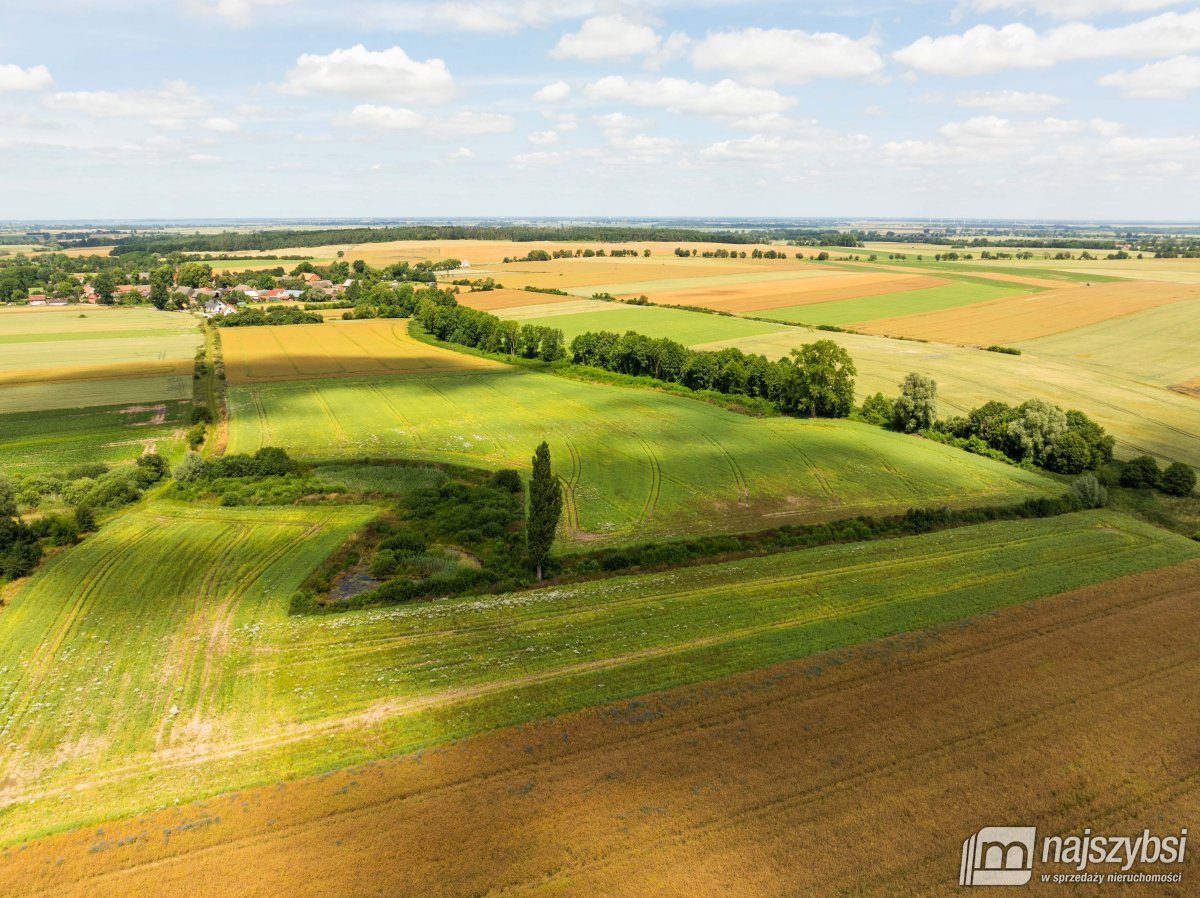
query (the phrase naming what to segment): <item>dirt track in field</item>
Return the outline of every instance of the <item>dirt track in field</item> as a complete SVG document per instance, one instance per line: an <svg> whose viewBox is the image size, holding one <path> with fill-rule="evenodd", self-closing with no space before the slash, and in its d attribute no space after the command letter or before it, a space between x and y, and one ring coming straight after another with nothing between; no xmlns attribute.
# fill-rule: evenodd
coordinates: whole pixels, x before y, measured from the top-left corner
<svg viewBox="0 0 1200 898"><path fill-rule="evenodd" d="M0 895L193 895L202 884L205 895L719 895L744 896L848 894L918 896L956 893L961 841L983 825L1037 825L1043 833L1171 831L1200 819L1200 705L1193 700L1200 659L1200 561L1072 592L956 625L471 739L455 745L275 787L257 789L7 849L0 856ZM1192 850L1179 886L1120 887L1113 895L1186 895L1200 873ZM1064 894L1063 887L1033 884L1021 894ZM1073 885L1071 895L1110 894Z"/></svg>
<svg viewBox="0 0 1200 898"><path fill-rule="evenodd" d="M1115 282L1085 286L1074 286L1033 294L1021 294L949 309L913 315L877 319L850 325L855 329L874 334L914 337L941 342L984 345L1013 343L1043 337L1175 302L1200 299L1200 288L1187 285L1140 282Z"/></svg>

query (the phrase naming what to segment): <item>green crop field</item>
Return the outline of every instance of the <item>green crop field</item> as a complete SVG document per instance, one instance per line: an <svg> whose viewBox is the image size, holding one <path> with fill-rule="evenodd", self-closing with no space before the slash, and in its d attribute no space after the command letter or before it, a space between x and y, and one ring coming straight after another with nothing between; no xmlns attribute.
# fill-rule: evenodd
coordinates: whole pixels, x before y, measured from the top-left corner
<svg viewBox="0 0 1200 898"><path fill-rule="evenodd" d="M448 600L328 617L288 617L288 594L338 542L375 512L367 507L330 506L302 509L216 509L161 502L124 514L78 548L52 560L19 591L0 619L0 749L0 843L11 843L36 834L434 744L489 729L938 624L1200 555L1197 544L1109 511L992 524L916 537L823 548L516 594Z"/></svg>
<svg viewBox="0 0 1200 898"><path fill-rule="evenodd" d="M714 287L804 279L831 274L830 270L818 267L807 268L799 267L799 262L775 262L789 267L774 271L749 271L743 270L738 273L721 274L721 265L736 265L735 260L694 260L712 265L713 274L705 276L675 277L664 277L660 279L593 284L567 288L567 292L586 297L599 293L607 293L614 296L624 296L655 292L665 292L698 288Z"/></svg>
<svg viewBox="0 0 1200 898"><path fill-rule="evenodd" d="M179 374L163 376L98 379L86 379L74 381L47 381L0 384L0 415L15 413L114 405L133 405L164 401L168 402L191 399L193 389L193 381L190 375ZM0 433L0 445L4 438Z"/></svg>
<svg viewBox="0 0 1200 898"><path fill-rule="evenodd" d="M1004 297L1032 290L1026 285L968 281L957 279L958 283L916 290L790 307L774 308L763 314L772 318L793 322L815 325L843 325L883 318L954 308Z"/></svg>
<svg viewBox="0 0 1200 898"><path fill-rule="evenodd" d="M860 397L879 391L894 397L908 372L921 372L937 380L941 415L962 414L992 399L1015 403L1035 397L1087 412L1116 437L1118 454L1124 457L1147 453L1169 460L1182 460L1200 468L1200 401L1157 385L1137 372L1140 347L1159 346L1148 333L1141 343L1114 341L1112 366L1100 354L1087 366L1072 359L1043 354L1039 346L1047 344L1069 352L1072 345L1070 334L1030 342L1030 351L1020 357L943 344L896 340L883 337L797 329L793 332L714 342L697 348L716 348L729 345L777 359L795 346L818 337L832 339L850 351L858 369L857 390ZM1175 356L1177 367L1164 370L1189 371L1188 348L1164 336L1162 345ZM1175 304L1114 321L1135 321L1142 315L1168 315ZM1184 335L1195 321L1180 325ZM1146 368L1153 373L1156 364L1147 361ZM1102 335L1108 323L1095 326Z"/></svg>
<svg viewBox="0 0 1200 898"><path fill-rule="evenodd" d="M182 455L181 433L187 422L187 412L191 402L158 402L133 406L110 406L81 409L0 414L0 472L25 474L59 472L76 465L94 462L114 463L134 460L150 447L172 460Z"/></svg>
<svg viewBox="0 0 1200 898"><path fill-rule="evenodd" d="M578 537L642 538L654 534L758 528L769 524L902 510L913 505L995 503L1045 493L1053 484L1040 476L921 439L847 421L748 418L693 400L653 392L586 383L511 368L380 380L340 379L231 387L228 397L231 414L229 452L252 452L264 445L277 445L300 457L314 459L400 456L498 468L527 468L534 446L547 438L559 472L568 481L566 528Z"/></svg>
<svg viewBox="0 0 1200 898"><path fill-rule="evenodd" d="M657 337L667 337L687 345L778 332L781 326L747 319L650 306L638 306L596 301L593 310L584 310L576 303L571 303L571 310L562 314L529 314L530 306L515 310L502 310L497 313L500 317L562 329L568 342L579 334L590 331L611 331L622 333L631 330Z"/></svg>

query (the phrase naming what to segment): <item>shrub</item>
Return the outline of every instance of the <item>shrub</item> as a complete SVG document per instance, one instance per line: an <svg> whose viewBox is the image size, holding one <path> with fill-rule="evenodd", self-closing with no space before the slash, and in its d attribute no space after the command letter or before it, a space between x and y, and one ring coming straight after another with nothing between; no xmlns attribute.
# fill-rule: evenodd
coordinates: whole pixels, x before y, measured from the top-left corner
<svg viewBox="0 0 1200 898"><path fill-rule="evenodd" d="M1092 508L1100 508L1106 506L1108 502L1108 491L1093 474L1084 474L1073 482L1069 490L1069 495L1078 503L1079 507L1087 509Z"/></svg>
<svg viewBox="0 0 1200 898"><path fill-rule="evenodd" d="M400 567L401 563L400 558L395 551L383 549L376 553L370 564L369 571L371 576L376 579L382 580L394 575Z"/></svg>
<svg viewBox="0 0 1200 898"><path fill-rule="evenodd" d="M1055 439L1046 450L1043 465L1049 470L1065 474L1078 474L1090 467L1092 460L1092 450L1083 436L1074 431L1067 431Z"/></svg>
<svg viewBox="0 0 1200 898"><path fill-rule="evenodd" d="M867 423L879 426L883 426L889 423L891 417L892 403L881 392L865 398L860 411L861 418Z"/></svg>
<svg viewBox="0 0 1200 898"><path fill-rule="evenodd" d="M1194 470L1189 466L1178 461L1168 466L1162 474L1160 480L1160 487L1163 492L1170 495L1184 497L1191 495L1196 485L1197 476Z"/></svg>
<svg viewBox="0 0 1200 898"><path fill-rule="evenodd" d="M1160 472L1156 460L1148 455L1142 455L1134 458L1125 463L1121 470L1120 479L1120 486L1141 489L1148 489L1158 485L1160 476Z"/></svg>
<svg viewBox="0 0 1200 898"><path fill-rule="evenodd" d="M96 530L96 521L94 511L90 505L82 504L74 509L75 524L80 533L92 532Z"/></svg>
<svg viewBox="0 0 1200 898"><path fill-rule="evenodd" d="M204 470L204 461L196 452L189 452L173 472L174 479L182 483L191 482L201 478Z"/></svg>
<svg viewBox="0 0 1200 898"><path fill-rule="evenodd" d="M189 449L194 450L198 449L204 442L206 434L206 425L202 423L197 423L188 430L186 435L186 439Z"/></svg>
<svg viewBox="0 0 1200 898"><path fill-rule="evenodd" d="M213 423L213 416L211 411L207 405L196 405L191 408L190 424L209 423Z"/></svg>
<svg viewBox="0 0 1200 898"><path fill-rule="evenodd" d="M521 492L523 488L523 484L519 473L515 470L507 469L496 472L492 477L491 484L495 487L513 493Z"/></svg>
<svg viewBox="0 0 1200 898"><path fill-rule="evenodd" d="M167 460L161 454L155 453L145 453L136 460L136 466L152 476L151 483L160 481L167 476L168 470Z"/></svg>

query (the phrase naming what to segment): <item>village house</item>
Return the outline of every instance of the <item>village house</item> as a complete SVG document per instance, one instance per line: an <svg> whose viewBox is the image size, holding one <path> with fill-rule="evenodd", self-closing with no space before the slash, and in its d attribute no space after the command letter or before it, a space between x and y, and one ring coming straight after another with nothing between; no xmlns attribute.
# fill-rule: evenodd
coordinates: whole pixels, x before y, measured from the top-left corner
<svg viewBox="0 0 1200 898"><path fill-rule="evenodd" d="M203 314L207 317L225 316L235 314L236 309L222 300L216 298L212 298L205 302L202 307Z"/></svg>
<svg viewBox="0 0 1200 898"><path fill-rule="evenodd" d="M36 306L47 305L47 296L44 294L29 294L28 301L29 305Z"/></svg>

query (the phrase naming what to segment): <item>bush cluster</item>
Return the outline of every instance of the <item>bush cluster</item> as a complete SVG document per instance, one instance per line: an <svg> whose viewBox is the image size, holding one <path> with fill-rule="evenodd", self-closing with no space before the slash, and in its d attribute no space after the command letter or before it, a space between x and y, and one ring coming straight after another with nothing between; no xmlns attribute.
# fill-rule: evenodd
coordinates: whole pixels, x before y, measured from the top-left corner
<svg viewBox="0 0 1200 898"><path fill-rule="evenodd" d="M293 306L273 306L265 310L255 309L246 309L227 316L219 316L212 318L210 323L217 327L226 327L280 325L318 324L324 321L322 316L314 312L308 312Z"/></svg>

